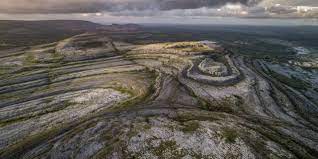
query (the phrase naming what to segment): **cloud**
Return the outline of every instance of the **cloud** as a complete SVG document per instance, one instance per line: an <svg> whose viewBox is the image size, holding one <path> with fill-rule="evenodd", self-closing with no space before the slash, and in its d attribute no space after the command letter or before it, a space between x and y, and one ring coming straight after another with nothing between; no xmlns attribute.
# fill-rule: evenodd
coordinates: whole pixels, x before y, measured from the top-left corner
<svg viewBox="0 0 318 159"><path fill-rule="evenodd" d="M103 11L112 12L116 12L126 10L163 10L186 9L193 9L205 7L213 7L225 5L227 3L240 3L246 5L250 5L255 4L261 0L1 0L0 5L0 13L87 13Z"/></svg>
<svg viewBox="0 0 318 159"><path fill-rule="evenodd" d="M258 4L261 6L269 6L277 4L283 5L294 6L318 6L318 0L263 0Z"/></svg>
<svg viewBox="0 0 318 159"><path fill-rule="evenodd" d="M88 13L97 13L101 12L111 16L148 17L213 17L211 16L220 17L229 17L264 18L284 18L288 17L311 18L318 18L318 8L304 12L299 12L296 6L298 5L311 6L318 6L318 0L1 0L0 5L0 13L9 14L65 14Z"/></svg>
<svg viewBox="0 0 318 159"><path fill-rule="evenodd" d="M164 10L154 9L136 10L138 9L132 10L121 10L110 12L104 13L113 16L124 16L145 17L190 17L194 18L211 17L229 17L252 18L318 18L318 7L300 7L294 6L276 5L263 7L261 6L248 6L238 3L228 3L224 5L217 7L205 7L189 9L178 9Z"/></svg>
<svg viewBox="0 0 318 159"><path fill-rule="evenodd" d="M229 3L225 5L217 8L201 7L202 8L189 9L182 9L162 10L156 10L158 9L152 10L124 10L107 13L110 15L115 16L125 16L146 17L201 17L222 16L239 16L237 17L246 16L247 13L248 15L248 7L245 6L238 3L235 4Z"/></svg>

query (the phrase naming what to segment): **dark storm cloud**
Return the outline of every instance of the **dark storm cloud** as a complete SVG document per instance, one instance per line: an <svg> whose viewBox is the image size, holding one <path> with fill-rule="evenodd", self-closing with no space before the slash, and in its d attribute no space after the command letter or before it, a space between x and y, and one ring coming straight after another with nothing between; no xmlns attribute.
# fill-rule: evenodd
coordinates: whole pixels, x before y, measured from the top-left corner
<svg viewBox="0 0 318 159"><path fill-rule="evenodd" d="M77 13L98 12L102 11L111 12L116 12L126 10L162 10L185 9L193 9L203 7L214 7L223 5L227 3L240 3L246 5L252 5L262 0L1 0L0 5L0 13Z"/></svg>
<svg viewBox="0 0 318 159"><path fill-rule="evenodd" d="M227 3L239 3L247 5L251 5L256 3L259 0L166 0L161 2L160 4L160 8L164 10L179 9L191 9L203 7L210 7L219 6L223 5Z"/></svg>

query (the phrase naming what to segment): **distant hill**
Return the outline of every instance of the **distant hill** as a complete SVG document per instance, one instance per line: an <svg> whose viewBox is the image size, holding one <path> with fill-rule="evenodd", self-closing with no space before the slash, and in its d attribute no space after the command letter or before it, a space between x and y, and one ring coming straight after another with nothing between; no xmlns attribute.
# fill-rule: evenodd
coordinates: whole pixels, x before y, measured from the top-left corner
<svg viewBox="0 0 318 159"><path fill-rule="evenodd" d="M4 21L0 20L0 49L13 48L19 46L27 46L40 44L54 42L60 40L79 34L89 31L94 31L100 29L106 26L86 21L74 20L60 20L38 21Z"/></svg>
<svg viewBox="0 0 318 159"><path fill-rule="evenodd" d="M105 32L106 31L114 33L120 33L135 32L142 31L142 27L140 25L134 24L111 24L113 25L108 25L103 27L101 30Z"/></svg>

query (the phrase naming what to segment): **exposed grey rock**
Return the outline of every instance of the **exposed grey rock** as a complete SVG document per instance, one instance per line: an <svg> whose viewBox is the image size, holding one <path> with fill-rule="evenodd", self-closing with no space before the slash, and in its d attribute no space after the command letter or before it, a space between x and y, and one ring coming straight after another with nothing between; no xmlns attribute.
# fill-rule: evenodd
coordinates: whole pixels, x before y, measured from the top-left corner
<svg viewBox="0 0 318 159"><path fill-rule="evenodd" d="M0 58L0 66L7 68L0 76L0 158L84 158L110 158L114 159L135 158L180 158L184 159L197 158L240 158L244 159L263 158L315 158L318 154L317 143L318 139L317 98L317 71L306 71L300 67L272 63L248 58L230 53L220 46L213 43L195 42L162 43L139 46L119 41L114 41L105 34L87 33L55 43L33 47L21 51L9 52Z"/></svg>

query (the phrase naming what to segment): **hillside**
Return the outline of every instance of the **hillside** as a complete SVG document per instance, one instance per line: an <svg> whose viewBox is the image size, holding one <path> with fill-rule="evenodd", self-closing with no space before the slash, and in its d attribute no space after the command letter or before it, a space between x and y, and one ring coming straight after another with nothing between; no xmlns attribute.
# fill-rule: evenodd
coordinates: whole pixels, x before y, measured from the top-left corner
<svg viewBox="0 0 318 159"><path fill-rule="evenodd" d="M52 20L48 21L0 21L0 49L4 49L11 48L19 46L28 46L54 42L60 40L79 34L89 31L94 31L98 29L103 27L103 25L98 24L86 21L72 20Z"/></svg>
<svg viewBox="0 0 318 159"><path fill-rule="evenodd" d="M33 158L76 158L135 159L139 158L160 159L209 159L213 158L238 159L298 158L315 159L318 154L317 142L318 138L318 86L318 73L314 68L302 67L247 57L230 51L222 45L213 41L192 41L166 42L138 45L118 40L119 32L115 37L104 31L92 32L78 35L53 43L35 46L21 51L3 52L0 56L0 143L0 159ZM126 25L123 29L128 35L121 34L123 40L131 36Z"/></svg>

